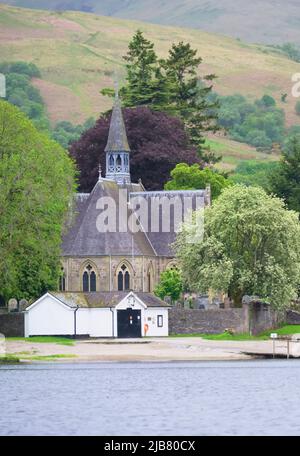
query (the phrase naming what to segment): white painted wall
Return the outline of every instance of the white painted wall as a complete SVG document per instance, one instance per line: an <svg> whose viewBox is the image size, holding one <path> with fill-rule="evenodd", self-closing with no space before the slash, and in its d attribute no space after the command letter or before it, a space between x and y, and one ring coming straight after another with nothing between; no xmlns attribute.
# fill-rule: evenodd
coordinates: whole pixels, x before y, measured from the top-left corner
<svg viewBox="0 0 300 456"><path fill-rule="evenodd" d="M99 309L89 309L89 333L91 337L113 337L113 314L109 308L102 309L98 308Z"/></svg>
<svg viewBox="0 0 300 456"><path fill-rule="evenodd" d="M89 309L87 309L79 308L76 313L76 334L79 335L89 335Z"/></svg>
<svg viewBox="0 0 300 456"><path fill-rule="evenodd" d="M25 313L25 337L37 335L74 335L74 310L61 303L50 295L47 294L43 297Z"/></svg>
<svg viewBox="0 0 300 456"><path fill-rule="evenodd" d="M149 328L147 332L147 336L154 337L159 337L168 336L169 332L168 321L168 308L147 308L144 313L144 325L147 324ZM162 315L163 323L163 327L158 327L158 315Z"/></svg>
<svg viewBox="0 0 300 456"><path fill-rule="evenodd" d="M142 336L145 336L145 323L149 328L147 332L147 336L154 337L168 336L168 308L147 308L144 303L135 296L131 294L120 302L115 309L101 308L78 309L76 313L76 334L94 337L118 337L117 324L117 311L131 307L137 310L141 310L141 316ZM70 308L62 303L50 294L47 294L41 298L25 312L25 337L37 335L74 335L74 308ZM163 326L158 328L158 315L163 315Z"/></svg>

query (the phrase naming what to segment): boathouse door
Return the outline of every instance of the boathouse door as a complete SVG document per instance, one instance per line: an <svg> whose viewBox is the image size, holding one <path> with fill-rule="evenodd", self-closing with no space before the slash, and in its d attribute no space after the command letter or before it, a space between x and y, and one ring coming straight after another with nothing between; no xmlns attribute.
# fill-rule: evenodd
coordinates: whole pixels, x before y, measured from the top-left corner
<svg viewBox="0 0 300 456"><path fill-rule="evenodd" d="M125 310L118 310L117 313L118 335L119 338L136 338L141 337L141 310L133 310L132 308L128 308Z"/></svg>

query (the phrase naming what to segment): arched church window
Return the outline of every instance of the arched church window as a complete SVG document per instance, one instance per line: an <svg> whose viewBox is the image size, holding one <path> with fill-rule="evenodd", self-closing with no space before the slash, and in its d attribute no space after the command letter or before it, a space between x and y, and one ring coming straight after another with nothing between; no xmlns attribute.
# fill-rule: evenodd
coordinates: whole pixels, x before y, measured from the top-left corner
<svg viewBox="0 0 300 456"><path fill-rule="evenodd" d="M150 269L148 272L148 291L151 292L152 290L152 277Z"/></svg>
<svg viewBox="0 0 300 456"><path fill-rule="evenodd" d="M85 271L83 275L83 291L85 292L89 292L89 276L87 271Z"/></svg>
<svg viewBox="0 0 300 456"><path fill-rule="evenodd" d="M120 155L117 156L116 164L116 168L117 172L121 172L122 170L122 160Z"/></svg>
<svg viewBox="0 0 300 456"><path fill-rule="evenodd" d="M96 275L94 271L92 271L90 275L90 290L91 292L95 292L96 290Z"/></svg>
<svg viewBox="0 0 300 456"><path fill-rule="evenodd" d="M128 271L126 271L124 277L125 290L129 290L130 288L130 275Z"/></svg>
<svg viewBox="0 0 300 456"><path fill-rule="evenodd" d="M129 170L129 161L127 153L124 157L124 163L125 171L128 172Z"/></svg>
<svg viewBox="0 0 300 456"><path fill-rule="evenodd" d="M96 292L96 274L93 268L89 263L85 268L82 279L83 281L83 291L86 292Z"/></svg>
<svg viewBox="0 0 300 456"><path fill-rule="evenodd" d="M110 155L108 161L109 170L110 172L114 172L114 159L113 155Z"/></svg>
<svg viewBox="0 0 300 456"><path fill-rule="evenodd" d="M123 291L123 274L121 270L118 275L118 291Z"/></svg>
<svg viewBox="0 0 300 456"><path fill-rule="evenodd" d="M59 279L59 291L64 292L62 291L66 291L66 278L64 268L61 268L61 271Z"/></svg>
<svg viewBox="0 0 300 456"><path fill-rule="evenodd" d="M118 291L125 291L130 290L130 274L126 265L124 264L123 264L120 269L120 270L118 274Z"/></svg>

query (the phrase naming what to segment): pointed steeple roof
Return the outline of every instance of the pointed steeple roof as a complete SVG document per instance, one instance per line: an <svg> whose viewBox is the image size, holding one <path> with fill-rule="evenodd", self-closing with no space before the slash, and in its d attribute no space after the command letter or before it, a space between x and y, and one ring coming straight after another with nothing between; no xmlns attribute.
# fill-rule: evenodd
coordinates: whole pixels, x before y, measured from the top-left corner
<svg viewBox="0 0 300 456"><path fill-rule="evenodd" d="M123 116L122 112L120 98L119 100L118 90L116 90L116 93L114 105L111 118L108 140L105 150L105 152L119 152L123 151L126 152L130 152L130 148L128 142Z"/></svg>

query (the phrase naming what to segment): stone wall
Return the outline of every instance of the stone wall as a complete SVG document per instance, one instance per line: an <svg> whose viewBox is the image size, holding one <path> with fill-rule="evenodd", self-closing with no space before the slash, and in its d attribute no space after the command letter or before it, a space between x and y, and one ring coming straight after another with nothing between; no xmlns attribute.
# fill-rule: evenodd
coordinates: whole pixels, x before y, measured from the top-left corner
<svg viewBox="0 0 300 456"><path fill-rule="evenodd" d="M197 333L216 334L224 332L227 329L231 329L236 333L250 333L256 335L264 331L272 329L284 322L284 315L281 315L271 310L270 306L258 302L252 303L244 304L242 308L237 308L210 310L194 309L171 308L169 312L169 328L170 334L186 334Z"/></svg>
<svg viewBox="0 0 300 456"><path fill-rule="evenodd" d="M171 264L173 263L174 259L165 257L150 257L136 256L132 257L116 256L103 256L99 257L90 257L86 259L80 257L70 258L62 258L62 263L66 276L66 291L74 292L78 292L82 291L82 276L86 265L90 263L94 269L96 274L96 285L97 291L118 291L118 286L117 280L119 269L124 261L128 267L131 279L131 287L134 291L143 292L152 291L158 283L162 272ZM151 283L149 291L149 281L148 276L150 271L151 275Z"/></svg>
<svg viewBox="0 0 300 456"><path fill-rule="evenodd" d="M285 322L285 313L282 314L271 309L270 305L266 304L262 302L253 302L249 307L249 329L252 335L256 335L270 329L278 328L281 324Z"/></svg>
<svg viewBox="0 0 300 456"><path fill-rule="evenodd" d="M300 312L291 310L289 311L287 311L286 320L287 324L292 325L300 325Z"/></svg>
<svg viewBox="0 0 300 456"><path fill-rule="evenodd" d="M247 308L237 309L223 309L213 310L191 309L174 308L169 309L169 330L170 334L185 334L198 333L215 334L224 332L227 329L232 329L236 332L243 333L248 331Z"/></svg>
<svg viewBox="0 0 300 456"><path fill-rule="evenodd" d="M4 335L6 337L24 337L24 314L22 313L9 313L5 314L0 314L0 333Z"/></svg>

